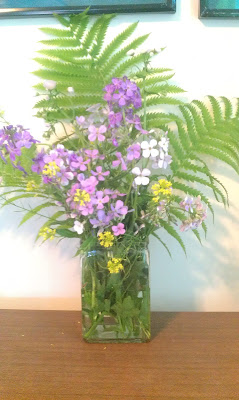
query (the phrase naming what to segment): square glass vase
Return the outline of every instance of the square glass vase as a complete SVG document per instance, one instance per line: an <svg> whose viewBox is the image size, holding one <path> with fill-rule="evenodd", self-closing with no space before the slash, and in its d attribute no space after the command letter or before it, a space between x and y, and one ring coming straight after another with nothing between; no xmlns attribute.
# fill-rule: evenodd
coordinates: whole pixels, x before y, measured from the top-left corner
<svg viewBox="0 0 239 400"><path fill-rule="evenodd" d="M119 270L111 273L108 267L110 261L115 260L115 252L107 249L98 249L87 252L81 259L82 273L82 289L81 293L82 301L82 331L84 340L91 343L113 343L146 342L150 341L151 332L150 327L150 298L149 275L149 254L147 246L141 249L129 249L126 256L122 259L117 258L121 266ZM116 253L120 254L120 250Z"/></svg>

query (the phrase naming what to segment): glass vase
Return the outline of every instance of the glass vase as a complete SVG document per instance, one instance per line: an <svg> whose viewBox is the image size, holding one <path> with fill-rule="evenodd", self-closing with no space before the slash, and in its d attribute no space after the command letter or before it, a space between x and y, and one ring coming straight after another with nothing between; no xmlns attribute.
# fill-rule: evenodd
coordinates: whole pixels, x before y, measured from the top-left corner
<svg viewBox="0 0 239 400"><path fill-rule="evenodd" d="M82 258L82 327L84 340L88 342L103 342L107 343L112 342L146 342L150 340L150 298L149 275L149 253L147 247L139 250L129 249L124 259L115 258L115 250L113 255L113 251L101 248L87 252ZM120 264L119 269L113 272L108 267L110 262L115 259L119 260Z"/></svg>

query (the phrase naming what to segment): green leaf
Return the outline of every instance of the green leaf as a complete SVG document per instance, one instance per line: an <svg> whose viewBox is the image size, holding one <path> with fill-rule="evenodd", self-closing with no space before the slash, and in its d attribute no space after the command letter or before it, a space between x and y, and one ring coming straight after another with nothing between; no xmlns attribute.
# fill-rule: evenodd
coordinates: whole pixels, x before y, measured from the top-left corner
<svg viewBox="0 0 239 400"><path fill-rule="evenodd" d="M5 207L4 206L12 204L13 202L24 198L31 198L29 197L34 198L32 197L40 198L38 197L43 198L47 198L47 196L41 195L34 193L24 193L24 194L12 197L4 202L1 206L1 207Z"/></svg>
<svg viewBox="0 0 239 400"><path fill-rule="evenodd" d="M182 248L186 256L186 249L184 244L180 236L174 228L167 222L161 219L160 221L160 225L173 237L176 239Z"/></svg>
<svg viewBox="0 0 239 400"><path fill-rule="evenodd" d="M55 213L48 219L47 220L42 226L39 231L37 236L35 240L36 242L39 238L39 234L40 230L41 230L51 225L52 222L54 222L60 217L64 215L65 215L65 211L58 211Z"/></svg>
<svg viewBox="0 0 239 400"><path fill-rule="evenodd" d="M170 251L168 247L165 243L166 242L163 242L161 238L154 232L152 232L152 235L160 241L163 246L164 246L168 253L171 258L172 258L171 252Z"/></svg>
<svg viewBox="0 0 239 400"><path fill-rule="evenodd" d="M63 229L59 228L61 229L56 229L56 233L63 237L70 238L79 238L79 235L75 232L73 232L67 229Z"/></svg>
<svg viewBox="0 0 239 400"><path fill-rule="evenodd" d="M46 202L34 208L25 214L25 215L21 221L19 225L20 226L31 218L36 215L38 215L38 212L42 210L43 208L55 206L55 204L54 203Z"/></svg>

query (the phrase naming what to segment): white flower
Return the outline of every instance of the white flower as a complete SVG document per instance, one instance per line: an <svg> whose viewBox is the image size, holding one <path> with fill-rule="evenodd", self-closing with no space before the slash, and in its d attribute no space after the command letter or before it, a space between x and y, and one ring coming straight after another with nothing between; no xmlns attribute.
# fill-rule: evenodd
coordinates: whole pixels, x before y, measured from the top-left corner
<svg viewBox="0 0 239 400"><path fill-rule="evenodd" d="M160 168L164 168L165 170L172 161L172 157L166 153L165 154L162 150L160 153L160 156L158 162L158 167Z"/></svg>
<svg viewBox="0 0 239 400"><path fill-rule="evenodd" d="M83 233L84 229L84 227L83 223L79 222L80 221L76 221L74 222L74 226L73 228L79 235Z"/></svg>
<svg viewBox="0 0 239 400"><path fill-rule="evenodd" d="M46 88L44 89L51 90L55 89L57 83L55 81L51 80L46 80L45 82L44 80L43 86Z"/></svg>
<svg viewBox="0 0 239 400"><path fill-rule="evenodd" d="M167 153L168 152L169 140L167 137L162 137L158 144L159 144L160 148L165 152Z"/></svg>
<svg viewBox="0 0 239 400"><path fill-rule="evenodd" d="M132 171L133 175L134 174L138 176L134 179L134 182L138 185L148 185L149 181L149 179L148 177L151 173L149 169L145 168L141 171L139 167L134 167Z"/></svg>
<svg viewBox="0 0 239 400"><path fill-rule="evenodd" d="M153 139L149 141L151 142L144 141L141 143L141 147L143 150L143 157L148 158L151 156L151 157L155 157L159 155L159 150L158 150L154 148L157 144L157 141L154 139Z"/></svg>
<svg viewBox="0 0 239 400"><path fill-rule="evenodd" d="M73 94L74 92L74 88L72 87L68 87L67 89L68 93Z"/></svg>

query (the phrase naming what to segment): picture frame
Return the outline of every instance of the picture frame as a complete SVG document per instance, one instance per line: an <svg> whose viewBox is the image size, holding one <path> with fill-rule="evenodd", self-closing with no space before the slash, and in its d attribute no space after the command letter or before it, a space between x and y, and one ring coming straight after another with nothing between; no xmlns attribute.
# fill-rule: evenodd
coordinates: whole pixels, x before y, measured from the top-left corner
<svg viewBox="0 0 239 400"><path fill-rule="evenodd" d="M239 18L239 0L200 0L200 18Z"/></svg>
<svg viewBox="0 0 239 400"><path fill-rule="evenodd" d="M82 12L89 6L90 6L89 14L117 13L124 13L147 12L153 12L172 13L176 12L176 0L54 0L40 0L36 1L32 0L21 0L21 8L19 8L19 0L0 0L0 18L9 17L49 16L53 14L74 14ZM39 2L39 7L32 7L31 4ZM80 2L82 6L75 5Z"/></svg>

